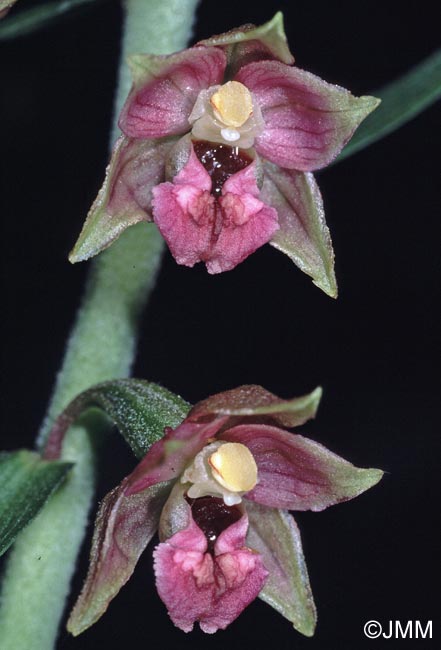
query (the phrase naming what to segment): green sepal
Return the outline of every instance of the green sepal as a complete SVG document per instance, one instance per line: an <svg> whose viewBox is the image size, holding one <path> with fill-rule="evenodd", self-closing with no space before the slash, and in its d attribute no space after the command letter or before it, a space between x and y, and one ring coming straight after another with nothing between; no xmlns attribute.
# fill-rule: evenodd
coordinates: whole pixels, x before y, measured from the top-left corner
<svg viewBox="0 0 441 650"><path fill-rule="evenodd" d="M69 262L75 263L89 259L107 248L129 227L141 222L151 221L151 193L154 186L161 182L164 175L166 154L174 142L172 138L165 138L160 141L154 140L137 140L121 136L115 144L102 186L88 214L78 238L69 256Z"/></svg>
<svg viewBox="0 0 441 650"><path fill-rule="evenodd" d="M196 421L211 415L220 415L243 418L253 417L254 421L259 418L269 418L278 426L291 428L299 426L315 417L322 395L322 388L318 387L310 393L297 398L285 399L280 398L258 385L245 385L237 388L214 395L198 403L190 412L189 419Z"/></svg>
<svg viewBox="0 0 441 650"><path fill-rule="evenodd" d="M73 465L73 463L43 460L38 453L25 450L11 452L0 452L0 555L4 553L13 542L18 534L39 512L51 494L62 482Z"/></svg>
<svg viewBox="0 0 441 650"><path fill-rule="evenodd" d="M199 42L198 45L213 46L226 46L229 60L234 59L236 46L251 41L259 41L266 48L270 51L272 55L284 63L289 65L294 63L294 58L289 49L283 23L283 14L279 10L271 20L258 27L250 24L232 30L223 34L217 35Z"/></svg>
<svg viewBox="0 0 441 650"><path fill-rule="evenodd" d="M314 634L317 617L301 543L300 533L293 517L286 511L269 508L247 501L247 510L250 526L247 538L247 544L262 555L265 566L269 572L269 576L259 596L264 601L289 620L297 631L309 637Z"/></svg>
<svg viewBox="0 0 441 650"><path fill-rule="evenodd" d="M67 623L67 630L76 637L92 625L103 615L112 599L117 595L124 584L129 580L142 553L157 530L161 511L171 489L171 482L159 483L148 488L137 494L128 496L124 493L128 479L124 479L121 484L108 493L101 503L95 522L88 574L82 590Z"/></svg>
<svg viewBox="0 0 441 650"><path fill-rule="evenodd" d="M46 458L58 458L64 435L68 428L79 416L85 410L91 407L97 407L105 413L117 428L138 458L142 458L153 443L163 437L165 427L176 428L185 418L190 408L189 404L179 396L152 382L130 378L110 381L94 386L80 394L72 401L55 422L46 444L45 453Z"/></svg>
<svg viewBox="0 0 441 650"><path fill-rule="evenodd" d="M270 244L288 256L301 270L312 278L314 284L332 298L337 298L338 291L334 268L334 255L330 233L326 223L321 195L318 187L312 174L279 168L271 163L265 162L265 178L262 195L267 202L278 210L279 222L279 230L273 235Z"/></svg>

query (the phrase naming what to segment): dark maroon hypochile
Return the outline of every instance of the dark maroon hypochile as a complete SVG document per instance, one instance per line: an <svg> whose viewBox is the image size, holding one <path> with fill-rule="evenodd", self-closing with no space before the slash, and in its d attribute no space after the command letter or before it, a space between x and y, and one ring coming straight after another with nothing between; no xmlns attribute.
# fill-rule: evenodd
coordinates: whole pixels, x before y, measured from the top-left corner
<svg viewBox="0 0 441 650"><path fill-rule="evenodd" d="M206 141L195 141L193 144L195 154L210 176L212 181L212 187L211 192L217 199L221 194L223 185L229 177L245 168L252 162L252 158L241 149L220 143L214 143Z"/></svg>

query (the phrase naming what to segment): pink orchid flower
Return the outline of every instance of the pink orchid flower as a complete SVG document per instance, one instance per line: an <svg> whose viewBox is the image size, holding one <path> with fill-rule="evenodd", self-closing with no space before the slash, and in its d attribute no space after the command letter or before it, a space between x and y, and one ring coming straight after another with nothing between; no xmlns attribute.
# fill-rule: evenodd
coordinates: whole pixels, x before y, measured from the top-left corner
<svg viewBox="0 0 441 650"><path fill-rule="evenodd" d="M291 621L296 629L309 637L314 631L316 616L298 530L289 510L320 510L358 495L377 483L383 474L380 470L357 468L321 445L286 429L303 423L315 415L321 393L320 389L302 398L283 401L259 386L244 386L206 399L193 408L179 427L167 430L163 438L156 442L131 474L103 500L96 521L89 572L82 592L70 616L68 630L77 635L94 623L105 611L110 601L131 576L140 555L158 528L160 541L154 552L154 566L158 592L176 626L188 633L197 621L204 632L211 633L226 627L258 596Z"/></svg>
<svg viewBox="0 0 441 650"><path fill-rule="evenodd" d="M329 84L317 77L294 66L279 13L268 23L260 27L248 25L201 42L193 47L169 56L139 55L130 57L133 85L120 117L119 125L123 134L116 144L103 186L90 212L70 259L74 262L86 259L104 249L129 226L141 221L154 221L178 263L188 267L202 260L211 274L230 270L267 242L285 253L327 293L335 297L337 292L330 235L325 222L321 196L311 172L323 168L335 158L360 123L379 103L377 99L366 96L357 98L341 87Z"/></svg>

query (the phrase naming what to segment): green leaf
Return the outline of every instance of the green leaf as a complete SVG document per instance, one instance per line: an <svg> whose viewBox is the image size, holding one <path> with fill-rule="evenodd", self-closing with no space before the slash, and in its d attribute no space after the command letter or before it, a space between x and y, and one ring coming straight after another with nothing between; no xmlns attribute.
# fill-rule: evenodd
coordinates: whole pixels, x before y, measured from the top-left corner
<svg viewBox="0 0 441 650"><path fill-rule="evenodd" d="M68 13L74 10L85 9L104 0L56 0L16 13L0 24L0 41L10 40L17 37L24 36L38 30L66 17ZM0 1L0 9L3 7ZM6 7L9 3L10 2L6 2Z"/></svg>
<svg viewBox="0 0 441 650"><path fill-rule="evenodd" d="M316 611L311 591L306 565L303 554L300 534L293 517L286 511L269 508L247 501L247 509L250 525L246 543L261 554L269 575L259 597L290 621L296 630L307 636L313 636L316 622Z"/></svg>
<svg viewBox="0 0 441 650"><path fill-rule="evenodd" d="M153 443L163 437L165 427L175 428L181 423L191 407L185 400L157 384L137 379L121 379L106 382L95 386L85 391L75 398L56 421L49 437L45 452L45 458L58 458L63 438L68 428L85 409L98 406L116 426L138 458L143 457Z"/></svg>
<svg viewBox="0 0 441 650"><path fill-rule="evenodd" d="M441 50L438 51L413 68L405 75L372 94L380 98L382 102L377 110L367 117L348 144L334 162L339 162L375 142L395 130L427 108L437 100L441 98Z"/></svg>
<svg viewBox="0 0 441 650"><path fill-rule="evenodd" d="M0 453L0 555L4 553L12 543L17 535L39 512L52 492L57 488L73 465L74 464L65 462L42 460L37 453L25 450Z"/></svg>

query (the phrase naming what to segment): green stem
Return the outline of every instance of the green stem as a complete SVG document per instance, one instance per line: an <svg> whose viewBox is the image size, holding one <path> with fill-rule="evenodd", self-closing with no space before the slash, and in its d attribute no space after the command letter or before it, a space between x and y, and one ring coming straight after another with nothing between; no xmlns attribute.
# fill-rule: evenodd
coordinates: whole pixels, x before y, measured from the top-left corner
<svg viewBox="0 0 441 650"><path fill-rule="evenodd" d="M17 540L10 555L4 578L0 614L0 636L2 650L50 650L54 646L79 548L83 537L94 489L95 454L89 433L101 429L104 420L90 417L70 429L64 444L62 458L75 462L75 468L62 488L54 495L38 517L26 528ZM125 376L129 373L135 352L138 317L153 285L160 261L162 242L154 226L140 224L128 230L108 251L99 256L93 265L83 301L69 339L64 360L38 441L43 446L53 420L75 395L94 384L111 378ZM125 0L126 13L118 87L115 104L116 115L127 93L130 82L125 61L126 54L142 51L164 54L184 47L190 35L197 0ZM111 141L115 139L116 129L114 125Z"/></svg>

